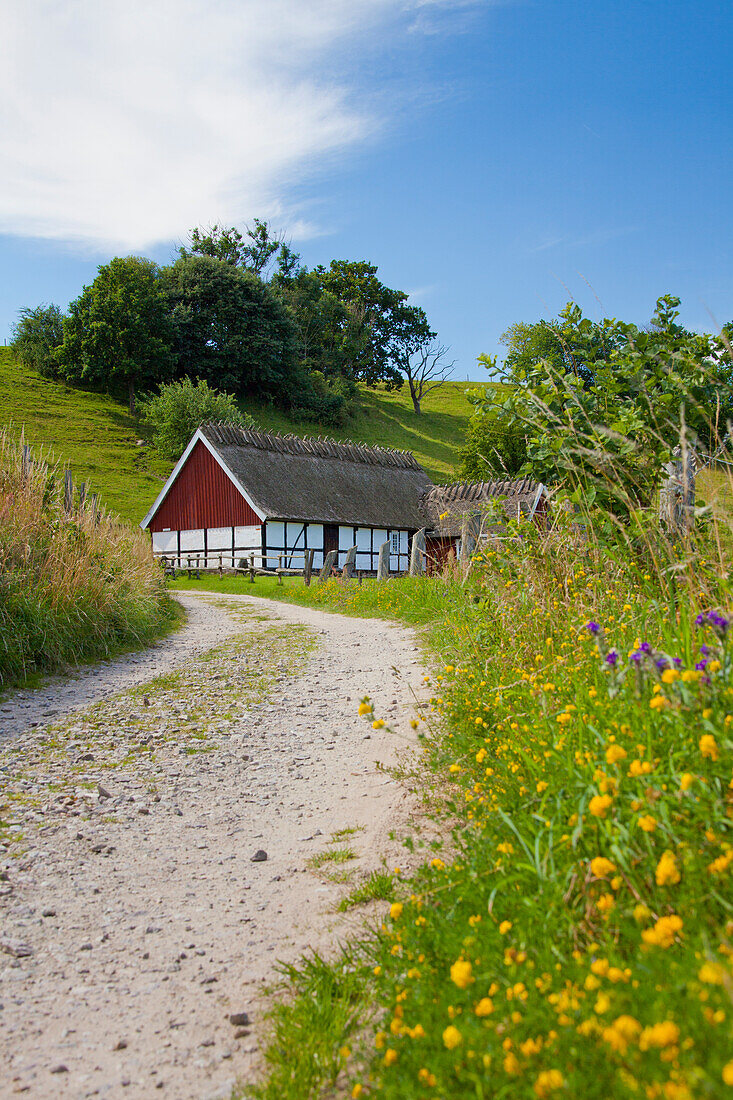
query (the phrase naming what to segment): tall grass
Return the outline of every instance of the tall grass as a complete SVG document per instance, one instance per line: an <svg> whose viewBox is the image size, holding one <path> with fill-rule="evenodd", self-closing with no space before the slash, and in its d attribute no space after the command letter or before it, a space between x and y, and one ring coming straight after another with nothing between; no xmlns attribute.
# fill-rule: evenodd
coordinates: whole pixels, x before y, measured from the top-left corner
<svg viewBox="0 0 733 1100"><path fill-rule="evenodd" d="M255 1091L256 1096L306 1100L334 1095L355 1097L532 1100L539 1098L679 1100L733 1096L731 1024L733 1009L733 804L730 797L733 736L733 604L730 587L730 513L719 515L687 540L670 540L652 518L637 514L624 526L600 512L579 518L561 511L549 532L526 525L483 547L468 571L378 585L330 582L302 597L335 609L421 622L438 661L414 779L431 802L441 801L452 855L426 849L424 867L412 878L398 876L377 925L348 949L349 988L328 1019L310 1010L326 986L306 967L292 970L290 990L272 1015L271 1077ZM311 1067L310 1080L289 1091L290 1069L305 1059ZM358 1022L346 1013L357 997L363 1007ZM332 964L334 977L348 964L339 954ZM328 995L342 996L334 979Z"/></svg>
<svg viewBox="0 0 733 1100"><path fill-rule="evenodd" d="M64 507L63 471L49 460L24 460L22 447L5 434L0 436L0 689L22 681L32 673L50 671L143 643L170 626L177 614L166 594L158 566L153 561L144 535L121 524L115 517L75 500L68 513Z"/></svg>

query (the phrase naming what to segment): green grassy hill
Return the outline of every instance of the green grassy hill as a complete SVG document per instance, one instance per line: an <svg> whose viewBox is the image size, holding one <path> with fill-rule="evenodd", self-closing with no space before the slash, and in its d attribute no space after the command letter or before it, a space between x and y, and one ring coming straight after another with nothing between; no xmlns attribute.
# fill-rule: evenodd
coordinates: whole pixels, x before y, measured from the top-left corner
<svg viewBox="0 0 733 1100"><path fill-rule="evenodd" d="M153 456L147 447L136 445L142 431L123 403L107 396L86 392L42 377L18 363L9 348L0 348L0 426L18 437L23 430L28 444L52 450L56 458L70 465L76 481L87 481L90 492L98 491L106 506L128 522L139 523L158 493L171 467ZM307 435L331 435L363 443L411 450L436 482L453 479L471 408L466 396L470 383L448 381L432 392L424 403L424 413L417 417L412 408L408 392L364 391L362 410L345 428L335 432L313 422L295 422L278 410L248 401L243 406L263 429Z"/></svg>

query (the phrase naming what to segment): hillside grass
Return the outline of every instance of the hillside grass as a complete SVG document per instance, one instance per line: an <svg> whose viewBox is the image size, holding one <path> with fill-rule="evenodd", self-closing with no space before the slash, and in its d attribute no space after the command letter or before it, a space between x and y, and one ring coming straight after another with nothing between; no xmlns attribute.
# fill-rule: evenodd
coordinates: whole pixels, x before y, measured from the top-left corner
<svg viewBox="0 0 733 1100"><path fill-rule="evenodd" d="M19 439L22 431L34 448L50 447L59 461L70 464L76 483L87 482L90 492L98 492L104 505L128 523L138 524L156 497L173 465L160 459L146 446L136 446L145 433L135 418L130 416L125 404L110 396L86 391L45 378L18 363L10 348L0 348L0 427ZM295 421L272 407L245 400L241 404L264 430L309 435L324 435L374 445L412 451L436 482L454 478L471 408L466 395L471 383L447 382L427 397L421 417L414 414L407 389L390 393L381 388L371 392L362 387L362 408L343 430L328 429L313 421Z"/></svg>

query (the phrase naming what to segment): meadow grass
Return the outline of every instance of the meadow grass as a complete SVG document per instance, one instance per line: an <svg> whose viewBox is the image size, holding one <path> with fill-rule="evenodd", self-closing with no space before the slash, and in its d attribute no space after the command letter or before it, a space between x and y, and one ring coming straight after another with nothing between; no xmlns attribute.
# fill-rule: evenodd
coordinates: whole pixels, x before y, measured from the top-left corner
<svg viewBox="0 0 733 1100"><path fill-rule="evenodd" d="M181 608L167 595L159 566L153 561L145 536L102 511L80 504L77 496L68 512L63 501L62 469L37 455L27 464L15 441L0 434L0 690L36 674L51 671L140 646L180 622Z"/></svg>
<svg viewBox="0 0 733 1100"><path fill-rule="evenodd" d="M731 760L733 712L729 543L709 531L683 545L672 544L651 525L573 527L565 514L549 532L517 527L514 539L485 546L468 571L382 583L272 586L271 595L343 612L378 615L420 625L439 665L431 677L431 708L422 727L418 782L453 831L450 857L436 854L413 876L395 875L379 922L318 969L318 986L329 980L329 1014L313 1010L314 974L308 963L291 968L288 988L274 1004L268 1053L270 1076L255 1095L265 1097L504 1098L581 1097L585 1100L724 1097L733 1085L730 1039L733 957ZM368 703L362 709L367 722L381 720ZM303 1059L309 1062L308 1079L298 1077Z"/></svg>

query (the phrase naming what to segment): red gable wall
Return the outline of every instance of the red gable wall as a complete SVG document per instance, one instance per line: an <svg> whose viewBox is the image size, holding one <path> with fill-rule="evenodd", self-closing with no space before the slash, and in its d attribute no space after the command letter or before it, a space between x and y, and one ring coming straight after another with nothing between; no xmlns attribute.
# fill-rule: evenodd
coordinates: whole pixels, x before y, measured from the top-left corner
<svg viewBox="0 0 733 1100"><path fill-rule="evenodd" d="M173 530L194 530L213 527L247 526L258 525L262 522L215 460L203 443L199 440L194 447L179 474L149 525L150 531Z"/></svg>

